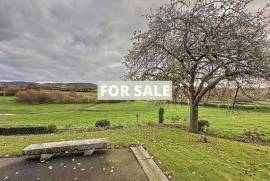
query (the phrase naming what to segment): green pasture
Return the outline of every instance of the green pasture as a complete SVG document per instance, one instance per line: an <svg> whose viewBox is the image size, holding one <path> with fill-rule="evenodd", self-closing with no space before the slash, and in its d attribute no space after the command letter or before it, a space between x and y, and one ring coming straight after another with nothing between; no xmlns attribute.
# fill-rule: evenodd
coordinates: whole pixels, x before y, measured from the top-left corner
<svg viewBox="0 0 270 181"><path fill-rule="evenodd" d="M58 128L72 127L73 128L86 128L93 127L96 121L102 119L106 119L110 120L113 126L120 126L129 127L137 125L137 121L136 114L139 113L138 123L141 125L145 125L150 122L157 123L158 114L158 110L161 105L165 108L165 123L182 124L187 126L189 119L189 109L187 105L167 104L159 104L151 102L138 101L134 102L111 103L101 104L90 103L86 104L41 104L33 105L17 103L13 97L0 97L0 114L16 114L14 115L0 115L0 126L3 127L27 125L41 125L56 124ZM242 137L245 129L255 129L260 132L265 134L264 139L270 140L270 111L233 110L200 106L199 111L199 118L210 121L210 126L208 132L224 136L238 136Z"/></svg>

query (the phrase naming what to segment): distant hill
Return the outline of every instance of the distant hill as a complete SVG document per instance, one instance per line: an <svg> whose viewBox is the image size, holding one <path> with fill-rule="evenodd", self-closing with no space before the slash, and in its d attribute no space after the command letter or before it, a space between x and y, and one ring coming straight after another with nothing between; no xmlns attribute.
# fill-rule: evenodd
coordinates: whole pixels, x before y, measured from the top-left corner
<svg viewBox="0 0 270 181"><path fill-rule="evenodd" d="M6 82L0 81L0 87L7 86L26 86L30 84L33 84L33 82L18 81L14 81Z"/></svg>
<svg viewBox="0 0 270 181"><path fill-rule="evenodd" d="M5 87L14 87L22 89L36 89L53 90L72 91L90 91L95 90L97 89L97 85L92 83L39 83L31 82L17 81L14 81L10 82L0 82L0 89L2 89Z"/></svg>
<svg viewBox="0 0 270 181"><path fill-rule="evenodd" d="M44 87L51 87L53 89L68 90L66 91L70 90L85 91L91 90L95 90L97 89L97 85L92 83L42 83L44 84L39 84L39 86Z"/></svg>

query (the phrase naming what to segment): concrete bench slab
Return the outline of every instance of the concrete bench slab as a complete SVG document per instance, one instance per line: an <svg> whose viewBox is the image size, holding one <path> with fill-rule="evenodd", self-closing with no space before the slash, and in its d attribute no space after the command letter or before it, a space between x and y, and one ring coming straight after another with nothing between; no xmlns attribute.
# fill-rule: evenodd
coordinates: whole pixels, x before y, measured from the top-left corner
<svg viewBox="0 0 270 181"><path fill-rule="evenodd" d="M22 154L25 155L29 156L34 155L43 155L44 158L48 159L55 154L67 153L80 152L84 152L86 156L87 155L91 155L95 149L103 149L107 147L108 141L106 138L99 138L97 139L78 140L72 141L52 142L50 143L32 144L27 147L23 149Z"/></svg>

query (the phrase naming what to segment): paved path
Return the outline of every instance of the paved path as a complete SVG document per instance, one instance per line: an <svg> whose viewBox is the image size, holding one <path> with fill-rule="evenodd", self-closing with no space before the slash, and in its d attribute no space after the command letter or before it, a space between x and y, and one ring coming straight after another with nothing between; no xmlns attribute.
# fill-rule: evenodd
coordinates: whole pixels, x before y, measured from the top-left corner
<svg viewBox="0 0 270 181"><path fill-rule="evenodd" d="M95 152L92 156L86 157L80 156L58 157L47 162L40 163L39 158L33 159L28 159L20 157L18 158L4 158L0 159L0 181L4 180L15 181L34 181L38 180L45 181L74 181L72 180L84 181L148 181L146 176L130 149L116 149L114 150L109 150L105 152Z"/></svg>

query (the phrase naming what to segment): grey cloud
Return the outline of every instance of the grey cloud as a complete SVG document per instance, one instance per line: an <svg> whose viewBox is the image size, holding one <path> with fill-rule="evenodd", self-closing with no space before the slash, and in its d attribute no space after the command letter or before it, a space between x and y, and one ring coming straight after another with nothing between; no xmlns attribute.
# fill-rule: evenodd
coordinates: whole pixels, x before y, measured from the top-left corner
<svg viewBox="0 0 270 181"><path fill-rule="evenodd" d="M134 30L146 28L144 18L140 16L146 13L149 9L156 7L168 0L56 0L0 0L0 80L50 81L59 82L95 82L99 80L118 80L124 71L124 67L120 63L127 51L130 45L130 39ZM257 0L254 6L259 7L267 1L262 0Z"/></svg>

